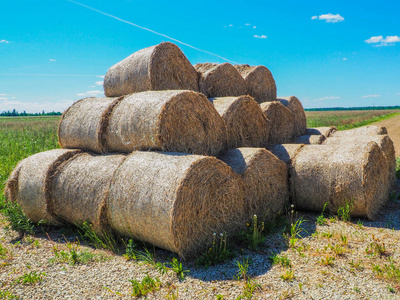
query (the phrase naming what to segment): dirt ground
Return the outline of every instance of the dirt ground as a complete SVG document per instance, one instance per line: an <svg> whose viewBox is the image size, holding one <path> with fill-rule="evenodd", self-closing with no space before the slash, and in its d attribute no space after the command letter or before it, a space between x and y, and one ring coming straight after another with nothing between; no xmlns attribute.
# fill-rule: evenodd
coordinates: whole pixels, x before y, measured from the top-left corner
<svg viewBox="0 0 400 300"><path fill-rule="evenodd" d="M387 129L388 133L394 144L395 149L396 153L396 157L400 156L400 115L398 115L386 120L384 120L373 124L376 125L385 126Z"/></svg>

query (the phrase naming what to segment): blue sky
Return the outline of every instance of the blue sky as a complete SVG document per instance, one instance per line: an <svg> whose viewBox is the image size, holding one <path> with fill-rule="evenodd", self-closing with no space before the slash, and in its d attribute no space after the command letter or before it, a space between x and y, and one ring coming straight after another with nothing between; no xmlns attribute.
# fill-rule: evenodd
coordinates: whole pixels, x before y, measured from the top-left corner
<svg viewBox="0 0 400 300"><path fill-rule="evenodd" d="M226 62L220 56L234 62L268 66L274 76L279 96L296 95L306 108L318 107L400 105L400 0L362 1L291 0L277 1L226 1L212 0L194 1L78 0L82 4L97 9L93 10L68 0L15 0L1 1L0 20L0 111L15 109L28 112L51 111L62 111L75 101L88 96L103 96L102 77L111 66L138 50L170 39L134 26L130 23L140 25L216 55L209 54L175 42L193 64L200 62Z"/></svg>

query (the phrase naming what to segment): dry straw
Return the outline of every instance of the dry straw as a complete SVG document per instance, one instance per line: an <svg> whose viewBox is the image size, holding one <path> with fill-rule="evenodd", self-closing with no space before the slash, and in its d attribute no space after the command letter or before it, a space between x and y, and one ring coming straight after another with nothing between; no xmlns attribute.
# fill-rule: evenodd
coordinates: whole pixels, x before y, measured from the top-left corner
<svg viewBox="0 0 400 300"><path fill-rule="evenodd" d="M199 154L216 155L226 150L226 127L222 118L204 95L191 91L176 91L152 91L133 94L127 96L116 106L110 118L106 134L107 147L109 151L131 152L135 150L146 150L151 149Z"/></svg>
<svg viewBox="0 0 400 300"><path fill-rule="evenodd" d="M230 166L235 172L242 176L245 186L245 202L247 219L251 219L255 213L262 221L270 221L274 219L279 212L282 212L289 201L288 176L286 165L270 152L261 148L239 148L228 150L220 159Z"/></svg>
<svg viewBox="0 0 400 300"><path fill-rule="evenodd" d="M182 89L198 91L198 75L189 61L176 44L168 42L164 42L158 45L139 50L110 68L106 74L104 80L104 89L106 97L116 97L138 92L150 90L167 90Z"/></svg>
<svg viewBox="0 0 400 300"><path fill-rule="evenodd" d="M316 128L308 128L306 131L305 135L322 135L326 137L326 138L332 136L332 134L336 132L338 128L334 127L318 127Z"/></svg>
<svg viewBox="0 0 400 300"><path fill-rule="evenodd" d="M9 201L17 202L21 207L28 218L34 223L38 223L44 221L50 225L55 225L59 224L48 209L48 201L49 179L63 162L67 161L81 151L77 150L54 149L54 150L47 151L35 154L21 161L11 175L9 180L6 185L6 195Z"/></svg>
<svg viewBox="0 0 400 300"><path fill-rule="evenodd" d="M205 250L204 247L211 242L213 233L235 233L243 223L244 195L242 179L236 174L224 163L213 157L175 153L143 152L138 151L129 155L117 171L109 192L108 203L108 219L112 228L122 235L145 241L178 254L183 257L188 257Z"/></svg>
<svg viewBox="0 0 400 300"><path fill-rule="evenodd" d="M300 210L321 212L325 203L329 203L331 212L336 212L339 207L345 206L346 202L352 204L351 216L372 218L388 199L390 185L388 177L388 170L385 157L380 148L375 142L356 144L342 144L337 146L325 145L310 145L303 147L294 159L290 174L292 198L294 199L296 208Z"/></svg>
<svg viewBox="0 0 400 300"><path fill-rule="evenodd" d="M304 135L296 138L294 142L296 144L322 144L326 139L327 138L323 135Z"/></svg>
<svg viewBox="0 0 400 300"><path fill-rule="evenodd" d="M383 135L388 133L386 128L382 126L372 125L369 125L365 126L353 129L341 131L337 131L333 133L333 136L338 137L350 136L351 137L361 135Z"/></svg>
<svg viewBox="0 0 400 300"><path fill-rule="evenodd" d="M238 97L223 97L211 98L209 99L224 120L227 128L228 148L248 147L266 147L268 142L269 130L269 122L263 113L256 101L251 96L242 96Z"/></svg>
<svg viewBox="0 0 400 300"><path fill-rule="evenodd" d="M121 155L94 155L87 153L83 153L71 159L59 167L57 171L52 177L49 186L49 210L56 216L62 220L75 225L81 225L86 221L91 223L95 232L101 235L108 230L106 216L106 201L111 182L115 172L127 156Z"/></svg>
<svg viewBox="0 0 400 300"><path fill-rule="evenodd" d="M294 138L295 130L294 116L291 110L290 110L278 101L271 102L265 102L260 104L262 110L265 115L270 122L270 127L268 143L271 144L275 144L288 143L292 142Z"/></svg>
<svg viewBox="0 0 400 300"><path fill-rule="evenodd" d="M269 69L264 66L252 66L246 64L242 65L236 65L234 66L239 72L246 81L247 93L251 96L259 103L271 101L275 101L277 97L277 90L276 86L275 81L272 74Z"/></svg>
<svg viewBox="0 0 400 300"><path fill-rule="evenodd" d="M293 96L289 97L279 98L277 100L283 104L286 107L292 111L294 118L294 134L295 136L299 136L304 135L307 129L307 122L305 112L303 107L301 103L297 97Z"/></svg>
<svg viewBox="0 0 400 300"><path fill-rule="evenodd" d="M279 144L268 147L269 152L270 151L276 156L290 167L292 162L292 161L305 145L303 144Z"/></svg>
<svg viewBox="0 0 400 300"><path fill-rule="evenodd" d="M227 63L220 64L208 63L199 63L194 66L199 75L199 90L208 97L218 97L239 96L247 94L246 89L246 82L240 74L231 64Z"/></svg>
<svg viewBox="0 0 400 300"><path fill-rule="evenodd" d="M92 98L85 98L76 102L65 111L60 122L58 130L58 135L59 143L62 148L75 148L93 151L99 153L107 152L107 147L105 139L105 133L107 129L110 115L115 106L121 101L122 97L118 98Z"/></svg>

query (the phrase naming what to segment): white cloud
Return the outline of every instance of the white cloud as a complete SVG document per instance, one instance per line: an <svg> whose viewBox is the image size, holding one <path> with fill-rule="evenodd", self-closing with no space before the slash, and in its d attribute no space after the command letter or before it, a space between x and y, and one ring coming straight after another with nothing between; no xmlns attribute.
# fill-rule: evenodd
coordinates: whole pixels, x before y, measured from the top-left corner
<svg viewBox="0 0 400 300"><path fill-rule="evenodd" d="M103 85L103 81L98 81L94 83L98 86L102 86Z"/></svg>
<svg viewBox="0 0 400 300"><path fill-rule="evenodd" d="M383 36L381 35L379 36L374 36L369 39L365 40L366 43L378 43L382 41L383 40Z"/></svg>
<svg viewBox="0 0 400 300"><path fill-rule="evenodd" d="M326 14L324 14L317 16L312 16L311 19L314 20L318 19L319 20L323 20L328 23L334 23L341 22L345 20L342 16L338 14L334 15L330 13Z"/></svg>
<svg viewBox="0 0 400 300"><path fill-rule="evenodd" d="M5 44L11 43L9 41L2 39L4 40L0 40L0 43L7 43Z"/></svg>
<svg viewBox="0 0 400 300"><path fill-rule="evenodd" d="M343 61L347 61L348 59L347 58L343 58Z"/></svg>
<svg viewBox="0 0 400 300"><path fill-rule="evenodd" d="M0 97L0 100L7 100L9 98L5 97Z"/></svg>
<svg viewBox="0 0 400 300"><path fill-rule="evenodd" d="M372 98L379 97L382 95L364 95L366 96L361 96L361 98Z"/></svg>
<svg viewBox="0 0 400 300"><path fill-rule="evenodd" d="M104 91L95 90L93 91L87 91L86 94L95 95L104 93L102 92Z"/></svg>
<svg viewBox="0 0 400 300"><path fill-rule="evenodd" d="M327 96L317 99L313 100L316 101L331 100L341 99L340 98L342 97L334 96Z"/></svg>
<svg viewBox="0 0 400 300"><path fill-rule="evenodd" d="M400 37L398 36L388 36L383 40L382 41L382 42L389 43L391 43L400 42Z"/></svg>
<svg viewBox="0 0 400 300"><path fill-rule="evenodd" d="M100 78L104 78L106 76L102 75L97 75L96 77Z"/></svg>
<svg viewBox="0 0 400 300"><path fill-rule="evenodd" d="M251 24L250 23L246 23L245 26L250 26Z"/></svg>
<svg viewBox="0 0 400 300"><path fill-rule="evenodd" d="M16 100L12 101L0 99L0 104L1 110L0 112L5 111L10 111L14 109L21 112L25 111L29 113L35 113L43 111L48 112L56 111L57 112L62 112L66 109L73 104L74 100L62 100L58 102L47 102L49 101L41 102L24 102Z"/></svg>
<svg viewBox="0 0 400 300"><path fill-rule="evenodd" d="M387 36L384 39L382 35L379 36L374 36L364 41L369 44L375 44L377 45L373 45L377 47L384 46L393 46L395 42L400 42L400 37L398 36Z"/></svg>
<svg viewBox="0 0 400 300"><path fill-rule="evenodd" d="M51 62L55 62L57 60L53 59L48 60Z"/></svg>
<svg viewBox="0 0 400 300"><path fill-rule="evenodd" d="M7 96L7 94L0 94L0 96Z"/></svg>
<svg viewBox="0 0 400 300"><path fill-rule="evenodd" d="M233 24L229 24L228 28L229 27L233 27L234 25Z"/></svg>
<svg viewBox="0 0 400 300"><path fill-rule="evenodd" d="M77 96L86 96L86 93L78 93Z"/></svg>
<svg viewBox="0 0 400 300"><path fill-rule="evenodd" d="M265 39L268 37L265 35L260 35L262 36L258 35L255 35L252 37L261 39Z"/></svg>
<svg viewBox="0 0 400 300"><path fill-rule="evenodd" d="M88 91L84 93L79 93L76 95L82 97L87 96L91 97L98 96L104 96L103 91L95 90L91 90L93 91Z"/></svg>

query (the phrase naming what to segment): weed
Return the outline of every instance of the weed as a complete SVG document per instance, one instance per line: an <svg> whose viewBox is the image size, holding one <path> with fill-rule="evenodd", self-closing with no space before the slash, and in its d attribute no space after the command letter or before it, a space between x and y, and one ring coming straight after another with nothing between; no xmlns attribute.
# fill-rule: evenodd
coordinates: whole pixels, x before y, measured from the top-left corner
<svg viewBox="0 0 400 300"><path fill-rule="evenodd" d="M18 299L18 297L12 294L13 293L7 290L0 290L0 299Z"/></svg>
<svg viewBox="0 0 400 300"><path fill-rule="evenodd" d="M29 285L34 284L37 282L41 282L46 274L44 273L37 273L37 271L31 271L30 273L26 273L23 275L17 278L14 282L14 284L18 284Z"/></svg>
<svg viewBox="0 0 400 300"><path fill-rule="evenodd" d="M9 223L5 228L7 230L16 230L20 235L20 239L26 233L33 234L34 230L34 226L26 216L22 210L18 203L7 201L2 206L1 211Z"/></svg>
<svg viewBox="0 0 400 300"><path fill-rule="evenodd" d="M359 229L363 229L363 227L364 223L360 220L358 220L357 223L357 225Z"/></svg>
<svg viewBox="0 0 400 300"><path fill-rule="evenodd" d="M323 232L321 235L324 237L330 238L333 237L333 233L331 232Z"/></svg>
<svg viewBox="0 0 400 300"><path fill-rule="evenodd" d="M206 267L220 263L228 260L234 257L234 254L229 250L227 242L227 238L228 238L227 234L220 233L219 238L219 243L217 240L217 234L213 232L213 241L211 246L196 259L196 265L206 266Z"/></svg>
<svg viewBox="0 0 400 300"><path fill-rule="evenodd" d="M255 282L250 278L249 278L245 281L244 286L244 288L242 296L247 299L251 299L253 295L254 291L261 288L261 285Z"/></svg>
<svg viewBox="0 0 400 300"><path fill-rule="evenodd" d="M224 298L225 297L221 294L217 294L216 296L216 300L223 300Z"/></svg>
<svg viewBox="0 0 400 300"><path fill-rule="evenodd" d="M243 258L242 261L242 263L238 261L236 261L237 264L239 269L236 275L236 279L238 280L242 279L247 280L247 277L249 265L249 259L247 258Z"/></svg>
<svg viewBox="0 0 400 300"><path fill-rule="evenodd" d="M355 287L353 288L355 292L359 293L362 291L357 287Z"/></svg>
<svg viewBox="0 0 400 300"><path fill-rule="evenodd" d="M344 251L343 247L340 245L336 244L333 248L334 249L332 249L334 253L338 256L342 256L344 252Z"/></svg>
<svg viewBox="0 0 400 300"><path fill-rule="evenodd" d="M392 293L396 293L396 290L389 285L387 286L389 287L387 287L390 292Z"/></svg>
<svg viewBox="0 0 400 300"><path fill-rule="evenodd" d="M270 260L271 259L273 264L277 264L282 266L283 267L287 267L291 268L292 267L290 259L289 259L284 255L280 256L275 254L276 255L270 256Z"/></svg>
<svg viewBox="0 0 400 300"><path fill-rule="evenodd" d="M351 219L351 213L353 208L353 204L354 200L353 200L349 202L346 199L345 204L345 205L338 208L337 211L337 215L339 219L345 222L349 222Z"/></svg>
<svg viewBox="0 0 400 300"><path fill-rule="evenodd" d="M186 273L191 272L188 270L184 270L182 264L176 258L172 258L171 269L176 273L179 280L184 280L185 274Z"/></svg>
<svg viewBox="0 0 400 300"><path fill-rule="evenodd" d="M158 278L152 278L147 274L142 280L141 282L140 282L136 280L128 280L131 282L132 286L132 296L134 297L138 297L145 296L149 293L159 290L161 284Z"/></svg>
<svg viewBox="0 0 400 300"><path fill-rule="evenodd" d="M89 222L85 221L82 225L77 225L78 229L79 229L79 233L82 239L86 240L93 246L97 249L107 249L113 251L111 252L116 252L117 250L117 244L113 235L108 232L104 231L102 236L99 236L95 231L92 224Z"/></svg>
<svg viewBox="0 0 400 300"><path fill-rule="evenodd" d="M345 235L341 234L340 238L342 243L342 245L347 246L348 244L348 237Z"/></svg>
<svg viewBox="0 0 400 300"><path fill-rule="evenodd" d="M258 248L259 244L263 243L266 239L266 235L264 233L263 235L264 227L264 222L261 222L259 225L257 215L254 215L252 220L251 222L246 224L247 227L246 230L242 230L240 234L243 241L245 243L249 245L250 249L255 250L259 249Z"/></svg>
<svg viewBox="0 0 400 300"><path fill-rule="evenodd" d="M303 292L303 283L299 283L301 282L298 283L300 292Z"/></svg>
<svg viewBox="0 0 400 300"><path fill-rule="evenodd" d="M0 259L6 259L7 255L9 251L7 248L0 243Z"/></svg>
<svg viewBox="0 0 400 300"><path fill-rule="evenodd" d="M356 270L361 271L365 268L364 267L361 263L361 261L356 262L353 260L350 261L352 262L349 262L350 265L356 269Z"/></svg>
<svg viewBox="0 0 400 300"><path fill-rule="evenodd" d="M322 214L318 216L316 220L316 224L322 226L327 224L327 220L324 215L325 210L327 206L328 204L329 206L329 202L326 202L323 207L323 209L321 213Z"/></svg>
<svg viewBox="0 0 400 300"><path fill-rule="evenodd" d="M396 173L396 178L399 179L400 179L400 156L396 158L396 171L395 175Z"/></svg>
<svg viewBox="0 0 400 300"><path fill-rule="evenodd" d="M380 241L373 236L373 241L366 247L365 252L369 255L373 255L381 257L384 255L387 255L385 244L386 243L380 243Z"/></svg>
<svg viewBox="0 0 400 300"><path fill-rule="evenodd" d="M285 236L287 243L290 248L294 248L296 244L296 243L301 236L300 233L303 231L307 232L301 226L306 220L299 218L295 223L291 223L290 232L289 234L288 232Z"/></svg>
<svg viewBox="0 0 400 300"><path fill-rule="evenodd" d="M279 277L285 281L293 281L293 280L295 277L293 272L292 269L288 269L283 273L281 273L283 274Z"/></svg>
<svg viewBox="0 0 400 300"><path fill-rule="evenodd" d="M176 289L177 290L171 289L168 294L167 297L168 300L174 300L178 299L179 295L179 291L180 290Z"/></svg>
<svg viewBox="0 0 400 300"><path fill-rule="evenodd" d="M332 256L328 255L326 255L324 259L323 257L320 261L321 264L324 265L329 266L333 266L333 261L336 259Z"/></svg>
<svg viewBox="0 0 400 300"><path fill-rule="evenodd" d="M79 263L81 264L85 264L94 259L96 255L91 253L88 251L77 251L76 247L71 243L67 243L67 246L69 250L68 252L62 250L58 250L57 246L53 246L53 249L54 257L49 260L50 263L56 262L63 263L69 263L70 265L74 265Z"/></svg>
<svg viewBox="0 0 400 300"><path fill-rule="evenodd" d="M137 250L136 251L137 244L131 239L129 239L127 244L126 245L126 252L123 256L128 260L136 260L136 256Z"/></svg>

